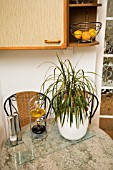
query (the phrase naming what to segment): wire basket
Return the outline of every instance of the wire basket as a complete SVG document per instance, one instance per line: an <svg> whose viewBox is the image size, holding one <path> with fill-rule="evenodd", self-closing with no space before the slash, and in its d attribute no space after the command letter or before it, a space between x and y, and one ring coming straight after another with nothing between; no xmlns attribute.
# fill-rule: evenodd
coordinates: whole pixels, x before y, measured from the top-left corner
<svg viewBox="0 0 113 170"><path fill-rule="evenodd" d="M70 0L70 3L78 4L89 3L90 3L90 0Z"/></svg>
<svg viewBox="0 0 113 170"><path fill-rule="evenodd" d="M73 37L75 38L76 42L81 43L90 42L94 41L102 26L102 23L100 22L83 22L79 23L75 23L71 25L70 26L70 31Z"/></svg>

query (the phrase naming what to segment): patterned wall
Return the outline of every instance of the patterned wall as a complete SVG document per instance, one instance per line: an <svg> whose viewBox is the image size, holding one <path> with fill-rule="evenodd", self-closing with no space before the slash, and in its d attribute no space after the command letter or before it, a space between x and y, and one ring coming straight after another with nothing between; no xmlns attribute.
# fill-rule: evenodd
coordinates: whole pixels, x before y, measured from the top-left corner
<svg viewBox="0 0 113 170"><path fill-rule="evenodd" d="M106 86L106 88L102 90L101 100L100 115L105 115L109 116L108 118L100 118L99 127L102 129L111 136L112 140L113 138L113 118L109 118L111 117L110 116L113 116L113 20L108 20L108 18L106 22L105 39L105 49L104 53L107 54L111 54L109 58L109 56L104 57L103 64L102 84L102 86ZM107 11L107 17L113 17L113 2L112 0L108 0ZM111 88L108 88L109 87Z"/></svg>
<svg viewBox="0 0 113 170"><path fill-rule="evenodd" d="M105 53L112 54L113 54L113 21L107 20L106 25L105 41ZM113 17L113 1L109 0L108 0L107 13L107 17Z"/></svg>
<svg viewBox="0 0 113 170"><path fill-rule="evenodd" d="M102 86L113 86L113 57L104 57L103 66L103 71L102 80L103 78L102 82ZM113 54L113 20L107 20L106 23L105 39L105 53L108 54ZM108 0L107 11L107 17L113 17L113 1L109 0Z"/></svg>

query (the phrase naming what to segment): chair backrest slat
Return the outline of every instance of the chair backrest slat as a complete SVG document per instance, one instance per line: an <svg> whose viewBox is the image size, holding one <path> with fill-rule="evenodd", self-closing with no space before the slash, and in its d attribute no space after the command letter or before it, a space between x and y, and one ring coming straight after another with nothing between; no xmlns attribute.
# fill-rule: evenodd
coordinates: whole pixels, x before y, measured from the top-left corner
<svg viewBox="0 0 113 170"><path fill-rule="evenodd" d="M39 93L35 92L30 91L28 92L20 92L16 93L16 98L18 110L18 113L21 121L20 122L21 127L25 126L25 125L29 124L29 120L28 107L28 103L30 99L34 96L38 94Z"/></svg>

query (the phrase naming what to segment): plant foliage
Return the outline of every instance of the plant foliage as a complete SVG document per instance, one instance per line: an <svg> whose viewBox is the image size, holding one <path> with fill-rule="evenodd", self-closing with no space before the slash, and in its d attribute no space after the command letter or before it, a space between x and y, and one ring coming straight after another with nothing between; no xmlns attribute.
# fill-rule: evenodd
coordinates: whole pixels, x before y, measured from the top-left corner
<svg viewBox="0 0 113 170"><path fill-rule="evenodd" d="M86 118L88 115L88 108L90 104L90 99L89 94L92 98L95 91L95 85L91 78L81 69L77 71L76 72L76 67L73 67L73 66L69 59L67 59L64 61L61 60L57 54L59 65L57 65L54 63L52 63L53 69L53 74L50 74L49 77L46 73L45 79L43 83L41 88L43 89L45 95L52 95L51 103L53 107L55 114L55 118L56 120L59 116L62 124L63 125L65 118L66 114L70 121L70 127L73 121L73 114L75 114L76 121L76 125L78 125L79 119L83 124L84 120L84 116L83 115L84 113ZM50 82L50 83L46 89L45 87L48 82Z"/></svg>

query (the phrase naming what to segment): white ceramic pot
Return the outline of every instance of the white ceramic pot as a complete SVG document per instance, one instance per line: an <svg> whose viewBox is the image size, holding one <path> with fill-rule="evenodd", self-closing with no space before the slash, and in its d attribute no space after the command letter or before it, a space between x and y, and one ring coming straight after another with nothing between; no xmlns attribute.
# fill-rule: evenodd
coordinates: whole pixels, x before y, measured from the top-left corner
<svg viewBox="0 0 113 170"><path fill-rule="evenodd" d="M63 126L62 125L60 121L60 119L58 116L57 121L59 130L61 135L65 138L69 140L77 140L81 138L86 134L88 127L89 122L88 117L84 118L84 123L82 124L83 123L79 123L79 128L76 127L76 124L75 115L73 115L73 122L70 128L70 120L69 118L67 122L67 117L66 115L65 120Z"/></svg>

